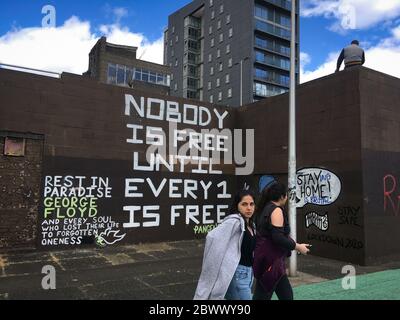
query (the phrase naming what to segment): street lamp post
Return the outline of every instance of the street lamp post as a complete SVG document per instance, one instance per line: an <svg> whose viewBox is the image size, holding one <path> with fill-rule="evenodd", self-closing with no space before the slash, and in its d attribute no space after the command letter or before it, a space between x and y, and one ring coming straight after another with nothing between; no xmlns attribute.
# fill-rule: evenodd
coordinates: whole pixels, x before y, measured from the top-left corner
<svg viewBox="0 0 400 320"><path fill-rule="evenodd" d="M241 64L240 65L240 106L244 105L243 104L243 63L244 61L249 59L249 57L244 57L246 58L241 59L239 63L235 63L235 65Z"/></svg>
<svg viewBox="0 0 400 320"><path fill-rule="evenodd" d="M296 82L295 78L296 72L295 66L296 50L296 1L292 0L291 19L291 44L290 89L289 121L289 150L288 173L288 189L290 190L289 195L289 222L291 230L291 237L296 240L297 236L296 207L296 132L295 109L295 90ZM297 254L292 254L290 258L289 271L289 275L293 277L297 275Z"/></svg>

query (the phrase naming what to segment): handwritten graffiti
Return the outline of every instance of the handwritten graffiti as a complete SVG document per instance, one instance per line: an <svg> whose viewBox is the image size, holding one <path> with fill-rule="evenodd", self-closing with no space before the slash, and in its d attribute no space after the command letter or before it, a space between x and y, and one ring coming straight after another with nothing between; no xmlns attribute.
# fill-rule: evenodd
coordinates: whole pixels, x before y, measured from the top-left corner
<svg viewBox="0 0 400 320"><path fill-rule="evenodd" d="M360 206L356 207L351 206L347 206L345 207L338 207L339 223L341 225L351 225L359 227L362 227L359 223L359 213L361 208Z"/></svg>
<svg viewBox="0 0 400 320"><path fill-rule="evenodd" d="M337 199L341 191L341 183L338 177L333 173L327 170L318 168L305 168L297 171L297 187L296 191L297 201L297 207L302 207L309 203L317 205L330 205Z"/></svg>
<svg viewBox="0 0 400 320"><path fill-rule="evenodd" d="M76 218L54 219L45 219L41 224L41 232L42 238L41 243L43 246L74 245L78 245L83 243L83 238L94 238L98 235L100 230L116 228L120 228L120 223L113 221L111 216L99 216L101 217L85 218ZM110 242L105 244L111 244Z"/></svg>
<svg viewBox="0 0 400 320"><path fill-rule="evenodd" d="M126 234L123 234L119 235L120 230L114 230L110 227L104 231L99 234L97 230L94 231L95 239L96 244L102 247L109 245L115 244L115 243L120 241L124 238Z"/></svg>
<svg viewBox="0 0 400 320"><path fill-rule="evenodd" d="M124 115L137 121L138 117L159 121L166 121L170 125L167 133L162 127L144 126L138 123L128 123L126 128L131 129L131 138L125 139L128 144L139 144L148 146L145 154L133 150L133 169L140 171L160 171L164 168L171 172L187 170L196 173L222 174L221 170L216 170L216 165L221 164L223 157L226 164L236 163L235 171L236 175L248 175L252 173L254 168L254 129L246 129L245 133L246 137L245 152L243 158L242 149L243 145L242 140L242 129L224 129L224 122L229 113L226 109L222 112L215 107L211 112L206 107L188 104L181 105L177 102L154 98L136 97L125 93L125 110ZM198 126L202 128L200 133L190 128L177 130L177 123ZM218 122L218 129L206 129L213 119ZM141 155L146 156L141 161ZM145 139L139 138L143 134ZM140 162L147 163L141 166ZM167 152L167 144L169 149Z"/></svg>
<svg viewBox="0 0 400 320"><path fill-rule="evenodd" d="M353 249L358 250L363 248L364 246L363 242L357 239L345 238L337 236L330 235L326 235L314 234L310 233L312 234L307 234L307 240L311 242L312 241L317 241L337 246L342 248L349 249Z"/></svg>
<svg viewBox="0 0 400 320"><path fill-rule="evenodd" d="M41 244L44 246L77 245L82 244L84 238L93 238L97 235L101 235L106 240L101 243L111 244L116 242L108 240L107 236L111 234L111 228L118 229L119 223L113 221L111 216L99 216L98 200L101 198L111 198L111 188L108 177L97 177L75 176L70 175L64 176L48 176L45 176L45 183L43 191L43 220L41 224ZM105 233L100 231L106 229Z"/></svg>
<svg viewBox="0 0 400 320"><path fill-rule="evenodd" d="M201 181L189 179L163 179L159 185L155 184L152 179L126 179L125 190L125 198L143 198L144 191L150 191L157 199L164 188L169 199L183 199L192 199L197 201L199 199L209 200L211 196L219 200L230 199L231 195L228 191L228 186L227 181L216 182L212 181ZM190 205L172 204L170 207L169 222L171 226L175 226L178 219L185 219L186 226L192 223L197 224L207 224L220 223L227 212L229 206L221 204L215 205ZM156 227L160 226L161 220L160 205L150 205L146 206L134 205L123 206L123 210L129 213L129 221L123 224L123 228ZM216 214L215 219L211 216Z"/></svg>
<svg viewBox="0 0 400 320"><path fill-rule="evenodd" d="M400 211L400 194L397 189L397 178L392 175L386 175L383 179L383 185L384 207L384 212L385 212L389 211L392 215L397 216L399 215Z"/></svg>
<svg viewBox="0 0 400 320"><path fill-rule="evenodd" d="M329 222L328 215L326 212L325 215L319 215L318 213L314 212L310 212L306 214L305 219L306 228L310 228L313 224L315 226L322 231L327 231L329 227Z"/></svg>
<svg viewBox="0 0 400 320"><path fill-rule="evenodd" d="M210 225L197 225L193 228L194 232L194 234L205 234L209 232L214 229L214 228L218 226L218 224L212 224Z"/></svg>

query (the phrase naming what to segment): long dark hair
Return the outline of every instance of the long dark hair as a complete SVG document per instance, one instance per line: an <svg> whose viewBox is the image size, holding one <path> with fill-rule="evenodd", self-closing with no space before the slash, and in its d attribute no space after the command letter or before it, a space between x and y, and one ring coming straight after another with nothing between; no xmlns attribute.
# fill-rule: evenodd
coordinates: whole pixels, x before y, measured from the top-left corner
<svg viewBox="0 0 400 320"><path fill-rule="evenodd" d="M261 197L257 204L255 213L253 217L257 224L258 222L258 217L260 217L266 205L271 201L278 201L282 196L284 197L287 193L287 186L281 183L275 182L273 183L268 185L264 188L262 192Z"/></svg>
<svg viewBox="0 0 400 320"><path fill-rule="evenodd" d="M250 190L248 190L242 189L236 193L233 199L228 215L232 214L236 214L239 213L238 206L239 204L245 196L250 196L252 197L254 202L256 202L256 198L254 192ZM249 224L252 225L253 221L254 213L253 215L249 220Z"/></svg>

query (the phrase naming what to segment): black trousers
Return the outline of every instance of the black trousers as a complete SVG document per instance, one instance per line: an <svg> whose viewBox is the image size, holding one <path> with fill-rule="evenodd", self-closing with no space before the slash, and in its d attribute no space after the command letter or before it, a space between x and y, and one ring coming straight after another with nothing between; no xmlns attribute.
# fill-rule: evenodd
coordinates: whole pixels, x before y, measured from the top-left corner
<svg viewBox="0 0 400 320"><path fill-rule="evenodd" d="M275 292L279 300L293 300L293 291L287 275L284 275L279 281L276 286L274 290L268 293L264 291L264 290L257 280L256 282L255 291L254 290L253 300L271 300L273 293Z"/></svg>

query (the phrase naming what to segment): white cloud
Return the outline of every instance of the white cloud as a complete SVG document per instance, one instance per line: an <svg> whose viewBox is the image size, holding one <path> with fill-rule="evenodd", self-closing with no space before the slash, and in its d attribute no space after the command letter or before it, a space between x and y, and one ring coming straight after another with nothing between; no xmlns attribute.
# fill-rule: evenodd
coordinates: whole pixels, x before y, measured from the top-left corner
<svg viewBox="0 0 400 320"><path fill-rule="evenodd" d="M76 17L71 17L61 26L54 28L35 28L13 29L6 34L0 37L0 63L9 64L57 72L70 72L80 74L86 71L88 67L88 56L89 52L101 35L94 33L89 21L82 21ZM100 30L107 37L107 41L117 44L135 46L139 47L138 58L143 51L145 52L141 59L158 63L162 63L163 57L163 40L161 34L159 39L154 42L148 41L145 36L139 33L133 33L128 28L124 28L117 24L101 26ZM123 14L123 10L119 13Z"/></svg>
<svg viewBox="0 0 400 320"><path fill-rule="evenodd" d="M383 23L400 16L400 0L323 0L305 0L300 2L301 6L301 15L305 17L320 16L335 19L335 21L330 27L331 30L336 32L343 33L350 29L367 29L379 23Z"/></svg>
<svg viewBox="0 0 400 320"><path fill-rule="evenodd" d="M124 17L128 15L128 10L125 8L121 7L117 7L113 9L113 12L116 17L119 18L119 19Z"/></svg>
<svg viewBox="0 0 400 320"><path fill-rule="evenodd" d="M336 67L336 61L339 53L330 53L327 58L325 63L324 63L316 69L311 71L306 71L305 68L306 64L302 65L301 64L300 73L300 82L302 83L310 81L327 75L330 74L335 71Z"/></svg>
<svg viewBox="0 0 400 320"><path fill-rule="evenodd" d="M112 25L103 25L100 27L100 31L107 36L107 41L111 43L125 45L134 46L138 47L137 58L148 61L161 64L163 63L163 37L151 43L143 34L130 32L128 28L119 26L117 23Z"/></svg>
<svg viewBox="0 0 400 320"><path fill-rule="evenodd" d="M370 47L365 50L366 61L364 66L396 77L400 78L400 55L400 25L392 30L392 36L384 39L376 45ZM335 52L329 54L325 62L314 70L305 71L304 68L307 64L303 64L300 70L300 81L302 83L328 75L334 72L336 68L336 62L340 52Z"/></svg>
<svg viewBox="0 0 400 320"><path fill-rule="evenodd" d="M300 63L302 67L303 67L310 63L311 61L311 56L308 54L304 52L300 52Z"/></svg>

